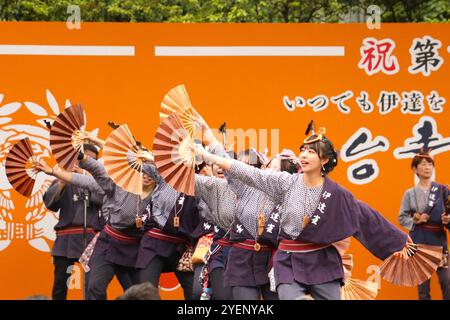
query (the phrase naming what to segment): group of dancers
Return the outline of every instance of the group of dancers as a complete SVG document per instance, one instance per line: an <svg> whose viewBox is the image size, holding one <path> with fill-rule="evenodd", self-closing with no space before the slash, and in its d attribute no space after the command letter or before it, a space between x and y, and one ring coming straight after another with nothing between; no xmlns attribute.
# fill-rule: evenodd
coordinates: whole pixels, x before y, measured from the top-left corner
<svg viewBox="0 0 450 320"><path fill-rule="evenodd" d="M166 182L159 173L152 153L143 148L138 156L142 161L142 191L140 195L125 191L112 180L98 156L105 142L87 131L83 133L84 151L79 154L78 163L71 172L40 162L37 169L56 178L44 196L45 205L51 210L59 212L59 223L55 226L56 238L52 252L54 267L53 299L65 299L67 295L68 268L81 258L89 270L86 274L87 299L106 299L108 286L115 275L124 290L136 284L147 282L158 288L161 273L174 272L183 290L185 299L250 300L341 299L341 289L347 278L342 256L349 246L350 238L354 238L381 261L401 254L408 243L442 246L442 263L437 270L444 299L450 299L450 275L447 259L448 254L446 230L450 228L450 218L445 206L449 193L448 187L431 181L435 162L425 150L412 159L412 168L420 182L405 193L399 215L399 223L410 231L409 236L371 207L354 197L352 193L328 177L338 163L338 154L323 128L316 130L310 122L305 138L299 137L299 156L287 149L269 159L253 148L236 153L225 148L200 115L197 122L203 131L201 143L195 144L193 150L202 163L195 167L195 197L179 192ZM420 299L430 299L429 279L418 287ZM200 259L194 260L200 246L206 243L208 248Z"/></svg>

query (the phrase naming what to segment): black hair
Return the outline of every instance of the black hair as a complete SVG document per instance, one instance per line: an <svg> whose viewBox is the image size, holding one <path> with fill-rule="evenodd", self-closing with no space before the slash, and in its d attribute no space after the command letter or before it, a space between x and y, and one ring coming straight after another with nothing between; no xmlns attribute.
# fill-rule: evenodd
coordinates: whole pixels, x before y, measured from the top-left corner
<svg viewBox="0 0 450 320"><path fill-rule="evenodd" d="M420 152L420 153L414 156L411 163L411 167L412 169L417 168L417 166L421 163L424 158L427 162L432 163L433 167L435 165L435 161L434 160L429 154L424 152Z"/></svg>
<svg viewBox="0 0 450 320"><path fill-rule="evenodd" d="M200 163L201 164L195 166L195 173L198 174L200 173L202 169L207 165L205 164L207 163L204 162Z"/></svg>
<svg viewBox="0 0 450 320"><path fill-rule="evenodd" d="M99 151L95 146L91 144L85 144L87 143L83 144L83 148L84 150L88 150L96 154L97 158L98 157Z"/></svg>
<svg viewBox="0 0 450 320"><path fill-rule="evenodd" d="M320 159L329 159L329 161L323 165L322 173L326 174L330 173L338 164L338 156L337 152L334 148L333 143L327 138L324 135L322 139L311 143L303 143L300 147L300 151L306 146L311 149L315 151L318 155Z"/></svg>
<svg viewBox="0 0 450 320"><path fill-rule="evenodd" d="M285 172L287 172L291 174L297 173L299 171L300 165L292 160L293 159L284 158L280 158L280 171Z"/></svg>
<svg viewBox="0 0 450 320"><path fill-rule="evenodd" d="M293 160L293 159L281 157L278 157L280 160L280 171L283 172L287 172L291 174L298 173L298 172L300 168L300 164ZM268 167L274 159L278 158L276 157L273 157L267 164L266 166Z"/></svg>

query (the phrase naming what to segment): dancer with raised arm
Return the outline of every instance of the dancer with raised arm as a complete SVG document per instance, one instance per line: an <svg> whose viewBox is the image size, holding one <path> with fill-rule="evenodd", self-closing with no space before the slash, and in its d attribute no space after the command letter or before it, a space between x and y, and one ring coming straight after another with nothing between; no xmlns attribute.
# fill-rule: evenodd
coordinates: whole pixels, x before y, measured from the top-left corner
<svg viewBox="0 0 450 320"><path fill-rule="evenodd" d="M196 145L196 152L208 163L215 163L227 171L229 176L265 193L273 201L281 204L280 239L274 259L274 266L277 289L280 299L301 299L308 292L316 299L332 299L339 300L341 296L340 289L344 275L341 257L333 243L353 236L358 240L373 254L383 260L400 251L411 241L407 235L385 219L382 215L354 197L350 192L330 179L328 175L338 163L337 154L331 142L324 134L326 129L322 128L315 132L313 126L309 126L308 135L300 147L300 162L303 173L293 174L258 169L240 162L210 154L202 146Z"/></svg>

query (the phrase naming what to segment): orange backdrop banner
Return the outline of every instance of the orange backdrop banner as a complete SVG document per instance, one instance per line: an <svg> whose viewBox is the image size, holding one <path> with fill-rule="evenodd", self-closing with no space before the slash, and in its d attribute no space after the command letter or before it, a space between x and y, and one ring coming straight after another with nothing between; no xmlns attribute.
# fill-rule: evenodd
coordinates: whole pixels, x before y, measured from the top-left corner
<svg viewBox="0 0 450 320"><path fill-rule="evenodd" d="M4 163L8 150L14 142L26 136L30 137L36 156L51 159L48 130L43 122L44 118L52 120L69 104L82 103L86 113L88 130L95 130L103 139L111 132L106 122L126 123L137 138L150 148L159 120L160 102L167 91L179 84L185 84L193 105L215 129L226 120L230 142L241 149L238 137L244 135L247 143L254 142L259 150L267 149L269 156L286 147L298 152L308 121L314 119L317 125L327 127L327 134L340 152L339 165L330 176L398 225L397 216L404 191L415 183L409 160L423 147L431 147L436 161L436 181L443 183L450 182L450 172L446 167L450 159L449 105L445 102L450 98L448 82L450 63L450 24L381 24L381 29L370 29L364 24L169 24L81 23L81 29L68 29L65 23L0 23L0 160ZM13 190L8 182L2 164L0 192L0 299L21 299L32 294L51 294L53 267L50 252L55 236L53 228L58 214L47 210L42 202L42 195L51 180L40 173L31 198L27 199ZM381 287L378 299L417 299L416 288L401 288L380 280L377 267L381 262L353 239L350 249L355 261L354 277L379 282ZM165 274L161 282L162 297L168 299L182 298L182 292L173 274ZM69 283L69 299L80 299L82 285L81 268L76 265ZM108 292L110 300L122 292L115 280ZM432 296L439 299L441 295L434 275L432 286Z"/></svg>

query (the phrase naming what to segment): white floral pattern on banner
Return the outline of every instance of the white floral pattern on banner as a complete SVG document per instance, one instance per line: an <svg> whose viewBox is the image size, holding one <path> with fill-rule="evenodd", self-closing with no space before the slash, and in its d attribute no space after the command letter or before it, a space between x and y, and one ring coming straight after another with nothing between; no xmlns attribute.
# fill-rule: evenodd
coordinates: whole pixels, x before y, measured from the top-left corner
<svg viewBox="0 0 450 320"><path fill-rule="evenodd" d="M18 208L11 195L14 191L8 181L5 172L5 161L9 150L16 142L28 136L34 152L38 159L51 158L51 151L49 143L49 131L44 120L53 122L61 111L57 101L50 90L46 90L46 98L48 106L42 106L32 101L18 102L10 102L2 105L5 95L0 93L0 209L0 251L6 249L15 239L26 240L31 247L43 252L50 252L50 247L47 240L54 241L56 236L53 228L58 220L58 214L47 209L43 202L43 195L53 179L45 174L37 174L36 181L30 198L26 200L24 208ZM14 121L14 113L24 110L23 105L30 114L30 121L26 123L18 123ZM14 216L15 212L25 213L25 218L21 220ZM66 108L72 104L68 99L64 102ZM98 134L98 129L94 129L94 133Z"/></svg>

